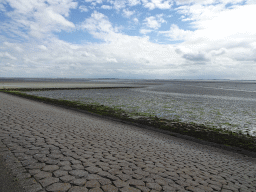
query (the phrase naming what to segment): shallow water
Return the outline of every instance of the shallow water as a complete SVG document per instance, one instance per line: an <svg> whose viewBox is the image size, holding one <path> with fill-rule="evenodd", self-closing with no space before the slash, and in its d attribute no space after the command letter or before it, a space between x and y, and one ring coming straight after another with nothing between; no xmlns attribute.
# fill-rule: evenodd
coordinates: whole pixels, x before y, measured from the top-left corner
<svg viewBox="0 0 256 192"><path fill-rule="evenodd" d="M117 107L125 110L132 115L137 112L144 113L144 115L152 115L168 119L178 119L184 122L191 122L213 126L223 129L228 129L236 131L240 131L256 136L256 82L230 81L151 81L155 83L160 83L157 85L148 85L144 88L124 89L101 89L79 90L64 90L33 92L26 92L30 94L59 99L63 99L79 101L86 103L96 103L112 107ZM144 81L138 81L135 83L141 83Z"/></svg>

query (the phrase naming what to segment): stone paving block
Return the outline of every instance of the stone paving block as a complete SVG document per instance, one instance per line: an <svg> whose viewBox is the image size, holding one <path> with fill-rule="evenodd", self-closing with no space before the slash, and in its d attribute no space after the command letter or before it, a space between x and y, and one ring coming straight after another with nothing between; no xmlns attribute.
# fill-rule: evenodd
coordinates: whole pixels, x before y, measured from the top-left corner
<svg viewBox="0 0 256 192"><path fill-rule="evenodd" d="M140 186L145 186L145 183L141 180L131 179L126 182L129 183L129 185Z"/></svg>
<svg viewBox="0 0 256 192"><path fill-rule="evenodd" d="M226 189L222 189L221 192L234 192L234 191Z"/></svg>
<svg viewBox="0 0 256 192"><path fill-rule="evenodd" d="M121 180L126 181L133 178L132 177L132 176L125 174L119 174L121 175L117 175L115 176L121 179Z"/></svg>
<svg viewBox="0 0 256 192"><path fill-rule="evenodd" d="M35 164L30 164L27 166L25 167L28 169L40 169L44 167L45 165L45 163L33 163Z"/></svg>
<svg viewBox="0 0 256 192"><path fill-rule="evenodd" d="M24 179L31 178L31 175L28 173L21 173L14 175L19 179Z"/></svg>
<svg viewBox="0 0 256 192"><path fill-rule="evenodd" d="M88 172L83 170L71 170L73 171L69 171L69 175L70 174L77 177L87 177L88 176Z"/></svg>
<svg viewBox="0 0 256 192"><path fill-rule="evenodd" d="M102 185L107 185L112 183L110 179L107 179L103 178L101 179L97 179L98 182Z"/></svg>
<svg viewBox="0 0 256 192"><path fill-rule="evenodd" d="M55 177L59 177L63 176L68 175L68 171L58 170L56 171L54 171L53 174Z"/></svg>
<svg viewBox="0 0 256 192"><path fill-rule="evenodd" d="M45 187L51 184L59 182L59 178L49 177L46 178L41 180L39 180L39 182L43 187Z"/></svg>
<svg viewBox="0 0 256 192"><path fill-rule="evenodd" d="M163 186L162 189L164 192L175 192L176 190L176 188L175 187L167 186Z"/></svg>
<svg viewBox="0 0 256 192"><path fill-rule="evenodd" d="M110 174L111 175L107 175L106 177L111 180L116 181L117 180L121 180L119 178L115 176Z"/></svg>
<svg viewBox="0 0 256 192"><path fill-rule="evenodd" d="M224 189L235 190L233 191L238 190L239 186L233 184L229 184L227 185L223 185L222 188Z"/></svg>
<svg viewBox="0 0 256 192"><path fill-rule="evenodd" d="M42 168L43 171L52 172L59 169L59 166L55 165L47 165Z"/></svg>
<svg viewBox="0 0 256 192"><path fill-rule="evenodd" d="M119 175L123 173L118 169L111 169L107 171L109 172L109 173L116 176L117 175Z"/></svg>
<svg viewBox="0 0 256 192"><path fill-rule="evenodd" d="M57 164L60 166L64 166L69 165L70 166L71 165L70 161L61 161Z"/></svg>
<svg viewBox="0 0 256 192"><path fill-rule="evenodd" d="M91 173L97 173L101 171L102 171L102 169L95 167L87 167L84 169Z"/></svg>
<svg viewBox="0 0 256 192"><path fill-rule="evenodd" d="M87 180L85 179L74 179L71 183L74 185L81 186L85 184Z"/></svg>
<svg viewBox="0 0 256 192"><path fill-rule="evenodd" d="M113 182L115 186L119 188L122 187L129 186L129 183L125 182L121 180L117 180Z"/></svg>
<svg viewBox="0 0 256 192"><path fill-rule="evenodd" d="M221 190L221 186L213 185L209 185L207 186L211 188L215 191L220 191Z"/></svg>
<svg viewBox="0 0 256 192"><path fill-rule="evenodd" d="M38 180L48 177L51 177L52 175L52 173L48 172L44 172L42 171L33 176Z"/></svg>
<svg viewBox="0 0 256 192"><path fill-rule="evenodd" d="M84 166L80 164L76 164L71 166L73 170L74 169L77 169L84 170Z"/></svg>
<svg viewBox="0 0 256 192"><path fill-rule="evenodd" d="M61 170L67 171L71 171L72 169L72 167L68 165L64 165L66 166L61 167Z"/></svg>
<svg viewBox="0 0 256 192"><path fill-rule="evenodd" d="M60 158L65 157L61 154L49 154L47 155L49 158L56 159L62 159Z"/></svg>
<svg viewBox="0 0 256 192"><path fill-rule="evenodd" d="M157 190L161 190L162 188L159 184L155 183L146 183L146 187L150 188L151 189Z"/></svg>
<svg viewBox="0 0 256 192"><path fill-rule="evenodd" d="M51 185L46 188L46 191L51 192L64 192L68 191L71 187L72 186L68 183L55 183Z"/></svg>
<svg viewBox="0 0 256 192"><path fill-rule="evenodd" d="M96 180L89 180L91 181L87 181L85 185L87 188L95 188L100 187L100 183Z"/></svg>
<svg viewBox="0 0 256 192"><path fill-rule="evenodd" d="M154 183L154 179L152 178L143 178L142 180L147 183Z"/></svg>
<svg viewBox="0 0 256 192"><path fill-rule="evenodd" d="M72 161L71 159L71 163L74 165L76 164L80 164L83 163L79 160L77 160L73 159Z"/></svg>
<svg viewBox="0 0 256 192"><path fill-rule="evenodd" d="M135 186L143 192L149 192L150 190L150 189L144 186Z"/></svg>
<svg viewBox="0 0 256 192"><path fill-rule="evenodd" d="M204 190L200 188L193 186L192 186L185 187L186 190L195 192L199 191L197 192L204 192Z"/></svg>
<svg viewBox="0 0 256 192"><path fill-rule="evenodd" d="M141 192L141 190L136 188L131 187L127 187L127 186L118 190L120 190L120 192Z"/></svg>
<svg viewBox="0 0 256 192"><path fill-rule="evenodd" d="M100 179L104 179L102 177L96 174L87 174L89 175L85 178L88 180L97 180L95 179L99 180Z"/></svg>
<svg viewBox="0 0 256 192"><path fill-rule="evenodd" d="M168 182L163 179L155 179L155 182L162 186L164 186L168 185Z"/></svg>
<svg viewBox="0 0 256 192"><path fill-rule="evenodd" d="M108 184L110 185L106 185L102 186L102 189L106 192L118 192L118 188L115 187L115 186Z"/></svg>
<svg viewBox="0 0 256 192"><path fill-rule="evenodd" d="M37 183L38 184L29 185L25 186L27 185L23 186L26 192L37 192L42 189L42 186L41 185Z"/></svg>
<svg viewBox="0 0 256 192"><path fill-rule="evenodd" d="M105 166L101 166L101 168L103 171L107 171L111 169L110 167Z"/></svg>
<svg viewBox="0 0 256 192"><path fill-rule="evenodd" d="M101 188L97 187L97 188L90 189L89 192L103 192Z"/></svg>
<svg viewBox="0 0 256 192"><path fill-rule="evenodd" d="M70 182L75 179L75 177L70 175L67 175L60 177L60 180L66 183Z"/></svg>
<svg viewBox="0 0 256 192"><path fill-rule="evenodd" d="M37 181L33 178L30 178L22 180L22 184L26 185L29 186L27 185L32 185L37 184Z"/></svg>
<svg viewBox="0 0 256 192"><path fill-rule="evenodd" d="M88 189L86 187L82 187L74 186L70 188L68 192L88 192Z"/></svg>
<svg viewBox="0 0 256 192"><path fill-rule="evenodd" d="M59 162L59 160L50 159L44 162L47 164L52 165L57 165Z"/></svg>
<svg viewBox="0 0 256 192"><path fill-rule="evenodd" d="M210 187L202 185L200 185L196 187L202 189L207 192L209 191L209 192L214 190Z"/></svg>
<svg viewBox="0 0 256 192"><path fill-rule="evenodd" d="M34 175L40 172L40 169L32 169L28 171L30 172L29 173L32 175Z"/></svg>
<svg viewBox="0 0 256 192"><path fill-rule="evenodd" d="M132 178L139 180L143 179L144 177L144 176L137 174L132 174L132 176L131 174Z"/></svg>
<svg viewBox="0 0 256 192"><path fill-rule="evenodd" d="M137 170L133 172L139 175L141 175L145 177L149 176L149 172L144 171L140 170Z"/></svg>

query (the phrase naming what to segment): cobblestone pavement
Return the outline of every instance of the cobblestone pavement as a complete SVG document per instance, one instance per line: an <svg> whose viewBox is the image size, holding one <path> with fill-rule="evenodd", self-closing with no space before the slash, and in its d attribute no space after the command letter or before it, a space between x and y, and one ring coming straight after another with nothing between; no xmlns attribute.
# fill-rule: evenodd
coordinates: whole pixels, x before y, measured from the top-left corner
<svg viewBox="0 0 256 192"><path fill-rule="evenodd" d="M238 191L256 191L256 166L255 159L238 154L166 135L134 126L108 120L61 108L0 93L0 153L6 160L11 168L13 173L24 187L26 191L71 192L79 192L86 191L93 192L104 191L108 192L149 191L221 191L225 192Z"/></svg>

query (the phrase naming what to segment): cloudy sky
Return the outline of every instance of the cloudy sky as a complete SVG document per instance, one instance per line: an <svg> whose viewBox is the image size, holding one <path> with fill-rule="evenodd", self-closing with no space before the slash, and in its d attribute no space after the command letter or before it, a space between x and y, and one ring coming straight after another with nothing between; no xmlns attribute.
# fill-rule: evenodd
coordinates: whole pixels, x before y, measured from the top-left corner
<svg viewBox="0 0 256 192"><path fill-rule="evenodd" d="M256 0L250 0L0 0L0 77L46 77L111 78L178 79L256 79Z"/></svg>

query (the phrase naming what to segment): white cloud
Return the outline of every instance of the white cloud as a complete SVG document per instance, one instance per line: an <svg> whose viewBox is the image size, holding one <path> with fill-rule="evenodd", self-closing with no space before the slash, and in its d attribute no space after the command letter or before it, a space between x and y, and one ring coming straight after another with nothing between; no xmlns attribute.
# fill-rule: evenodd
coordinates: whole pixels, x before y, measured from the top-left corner
<svg viewBox="0 0 256 192"><path fill-rule="evenodd" d="M126 0L115 0L114 4L113 2L114 9L118 10L118 12L121 8L122 9L126 7Z"/></svg>
<svg viewBox="0 0 256 192"><path fill-rule="evenodd" d="M244 2L244 0L177 0L174 2L178 5L193 4L209 5L218 3L225 4L225 5L228 4L236 4Z"/></svg>
<svg viewBox="0 0 256 192"><path fill-rule="evenodd" d="M135 11L131 11L127 9L123 9L123 14L124 16L129 18L131 16L135 13Z"/></svg>
<svg viewBox="0 0 256 192"><path fill-rule="evenodd" d="M89 2L90 3L94 6L97 4L100 4L104 1L102 0L85 0L85 2Z"/></svg>
<svg viewBox="0 0 256 192"><path fill-rule="evenodd" d="M19 45L15 43L5 42L2 44L4 45L6 49L13 51L16 51L20 53L24 51Z"/></svg>
<svg viewBox="0 0 256 192"><path fill-rule="evenodd" d="M70 9L73 9L77 7L77 3L70 0L47 0L49 1L33 0L26 1L18 0L5 0L14 10L5 14L11 19L10 25L5 25L5 30L8 30L8 32L13 34L17 34L17 25L19 28L23 28L23 30L18 29L18 33L22 33L24 30L28 30L31 35L35 37L40 38L51 34L51 32L64 30L68 30L75 27L75 26L72 22L68 21L66 17L68 17ZM13 28L12 25L16 26L16 28Z"/></svg>
<svg viewBox="0 0 256 192"><path fill-rule="evenodd" d="M2 4L0 4L0 13L1 11L4 12L6 11L4 5Z"/></svg>
<svg viewBox="0 0 256 192"><path fill-rule="evenodd" d="M128 0L130 6L134 6L140 4L142 2L139 0Z"/></svg>
<svg viewBox="0 0 256 192"><path fill-rule="evenodd" d="M146 34L152 32L152 30L146 29L140 29L140 33L145 35Z"/></svg>
<svg viewBox="0 0 256 192"><path fill-rule="evenodd" d="M165 34L168 37L170 37L170 40L175 41L180 40L184 40L188 39L192 34L193 36L193 32L192 31L180 29L177 25L173 24L172 24L169 31L162 31L158 32L161 34Z"/></svg>
<svg viewBox="0 0 256 192"><path fill-rule="evenodd" d="M249 22L252 18L256 17L256 5L243 5L245 6L238 7L234 9L229 9L221 11L220 13L213 18L207 19L202 15L203 19L197 18L192 24L198 29L194 33L194 35L190 37L191 40L196 39L202 38L207 39L210 41L217 41L215 40L226 42L238 42L242 40L246 42L255 40L256 36L256 28Z"/></svg>
<svg viewBox="0 0 256 192"><path fill-rule="evenodd" d="M144 7L149 9L152 10L156 8L163 9L169 9L173 6L172 5L173 0L142 0Z"/></svg>
<svg viewBox="0 0 256 192"><path fill-rule="evenodd" d="M255 0L247 0L246 4L249 4L247 5L252 4L256 4Z"/></svg>
<svg viewBox="0 0 256 192"><path fill-rule="evenodd" d="M112 25L108 19L108 17L103 14L96 11L93 12L95 13L92 13L90 18L86 19L81 25L80 28L84 30L86 30L90 33L96 38L104 39L107 40L109 35L110 34L114 33L118 30L112 27Z"/></svg>
<svg viewBox="0 0 256 192"><path fill-rule="evenodd" d="M87 7L85 5L81 5L80 7L79 5L79 9L82 11L80 12L88 12L89 11Z"/></svg>
<svg viewBox="0 0 256 192"><path fill-rule="evenodd" d="M135 24L138 24L139 22L138 18L134 18L133 20Z"/></svg>
<svg viewBox="0 0 256 192"><path fill-rule="evenodd" d="M5 52L0 52L0 57L3 58L7 59L5 58L13 60L17 60L18 59L10 54L11 53Z"/></svg>
<svg viewBox="0 0 256 192"><path fill-rule="evenodd" d="M153 16L152 16L145 18L144 23L147 27L154 29L156 29L160 28L162 23L166 22L162 17L162 15L158 15L157 17Z"/></svg>
<svg viewBox="0 0 256 192"><path fill-rule="evenodd" d="M102 5L101 8L104 9L108 9L108 10L112 9L112 6L106 5Z"/></svg>
<svg viewBox="0 0 256 192"><path fill-rule="evenodd" d="M39 45L38 48L44 51L48 50L46 46L44 45Z"/></svg>

